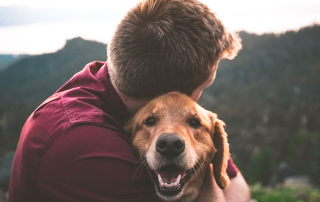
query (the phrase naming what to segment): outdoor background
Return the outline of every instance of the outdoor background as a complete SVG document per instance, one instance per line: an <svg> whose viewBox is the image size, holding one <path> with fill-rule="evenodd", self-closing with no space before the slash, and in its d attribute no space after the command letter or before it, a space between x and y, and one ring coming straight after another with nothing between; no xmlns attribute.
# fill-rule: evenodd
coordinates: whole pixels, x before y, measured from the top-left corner
<svg viewBox="0 0 320 202"><path fill-rule="evenodd" d="M320 0L280 0L258 1L251 0L235 1L202 0L222 21L229 30L237 31L242 39L243 48L233 61L226 60L220 61L216 80L203 94L199 102L204 107L218 114L219 118L226 121L232 157L251 187L253 198L260 202L271 201L320 201L320 35ZM32 0L1 0L0 5L0 202L5 200L12 160L23 124L34 109L88 63L96 60L105 61L107 44L118 22L130 7L136 4L137 0L125 0L111 1L93 0L84 2L65 0L57 0L52 2Z"/></svg>

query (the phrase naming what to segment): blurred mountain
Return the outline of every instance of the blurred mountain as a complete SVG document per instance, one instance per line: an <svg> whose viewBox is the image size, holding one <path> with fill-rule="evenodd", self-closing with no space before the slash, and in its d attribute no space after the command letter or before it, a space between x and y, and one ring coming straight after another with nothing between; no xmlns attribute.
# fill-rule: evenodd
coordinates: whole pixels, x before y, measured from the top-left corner
<svg viewBox="0 0 320 202"><path fill-rule="evenodd" d="M84 40L81 38L75 38L71 40L68 40L63 48L55 53L33 56L29 56L21 59L0 72L0 155L2 150L12 149L16 146L22 126L27 118L38 105L53 93L76 73L81 70L86 64L95 60L106 61L106 45L98 42Z"/></svg>
<svg viewBox="0 0 320 202"><path fill-rule="evenodd" d="M303 174L314 176L315 181L320 182L320 154L320 25L304 28L297 32L289 32L279 35L270 34L258 35L241 32L240 34L243 41L243 48L235 59L231 61L224 60L220 62L216 80L212 86L205 90L199 104L218 114L220 119L226 122L232 156L244 175L253 183L255 179L264 180L267 184L276 172L276 166L285 161ZM95 60L106 61L106 45L92 41L87 41L80 38L76 38L68 41L64 47L56 53L24 57L0 72L0 155L6 151L15 149L21 129L26 119L39 104L52 94L71 77L88 63ZM269 169L266 174L260 172Z"/></svg>
<svg viewBox="0 0 320 202"><path fill-rule="evenodd" d="M251 160L262 152L267 154L265 148L268 148L268 154L275 162L288 161L297 169L305 174L314 175L318 172L317 177L312 178L320 183L320 174L319 170L320 160L320 76L320 25L302 29L298 32L290 32L280 35L267 34L257 35L241 32L240 35L243 41L243 48L235 59L231 61L220 61L217 76L213 85L206 89L199 103L218 114L220 119L226 121L232 153L235 159L240 161L247 173L252 173ZM267 165L271 164L269 159Z"/></svg>
<svg viewBox="0 0 320 202"><path fill-rule="evenodd" d="M0 54L0 71L5 68L5 67L9 65L13 62L17 60L22 58L23 57L28 56L23 54L22 55L18 55L4 54Z"/></svg>

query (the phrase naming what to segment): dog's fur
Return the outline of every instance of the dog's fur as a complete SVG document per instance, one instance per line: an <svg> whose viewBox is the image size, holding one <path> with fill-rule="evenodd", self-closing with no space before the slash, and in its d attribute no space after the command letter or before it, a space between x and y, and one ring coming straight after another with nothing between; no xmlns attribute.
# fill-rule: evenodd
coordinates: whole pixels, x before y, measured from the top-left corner
<svg viewBox="0 0 320 202"><path fill-rule="evenodd" d="M217 119L217 115L201 107L187 96L177 92L172 92L156 98L140 109L125 128L127 132L132 133L132 147L136 150L143 161L146 160L148 164L148 168L150 175L154 181L158 196L163 199L169 201L177 200L184 201L193 201L198 195L204 177L204 173L209 164L213 163L215 181L221 189L225 189L229 183L229 178L226 172L228 157L229 159L229 146L224 128L225 123ZM183 152L174 158L168 158L160 154L156 149L156 141L161 134L177 134L184 140L185 148ZM162 175L170 176L168 183L177 179L179 172L182 176L179 184L172 188L161 186L158 177L159 172Z"/></svg>

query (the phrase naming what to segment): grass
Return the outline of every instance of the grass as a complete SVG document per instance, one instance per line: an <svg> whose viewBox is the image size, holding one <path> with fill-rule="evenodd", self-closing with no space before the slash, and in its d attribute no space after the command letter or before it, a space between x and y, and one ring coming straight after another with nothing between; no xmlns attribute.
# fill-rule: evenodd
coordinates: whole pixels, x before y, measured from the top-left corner
<svg viewBox="0 0 320 202"><path fill-rule="evenodd" d="M288 187L280 185L272 188L266 187L261 186L261 184L256 184L252 186L251 187L251 198L256 200L259 202L320 202L320 190L313 187L307 186L302 186Z"/></svg>

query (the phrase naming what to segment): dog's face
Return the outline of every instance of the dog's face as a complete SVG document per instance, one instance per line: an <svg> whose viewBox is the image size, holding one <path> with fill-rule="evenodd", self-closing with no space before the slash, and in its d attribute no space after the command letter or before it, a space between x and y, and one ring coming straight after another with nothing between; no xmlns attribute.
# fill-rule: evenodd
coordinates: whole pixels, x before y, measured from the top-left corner
<svg viewBox="0 0 320 202"><path fill-rule="evenodd" d="M165 200L171 201L179 199L182 201L192 201L197 197L204 177L204 170L212 161L214 169L214 174L216 181L220 188L225 189L228 185L229 179L226 173L227 162L229 157L229 150L223 122L217 119L217 115L205 110L187 96L177 92L172 92L159 97L151 101L145 106L139 110L129 124L124 128L132 134L132 145L142 159L147 161L149 172L155 184L158 196Z"/></svg>

